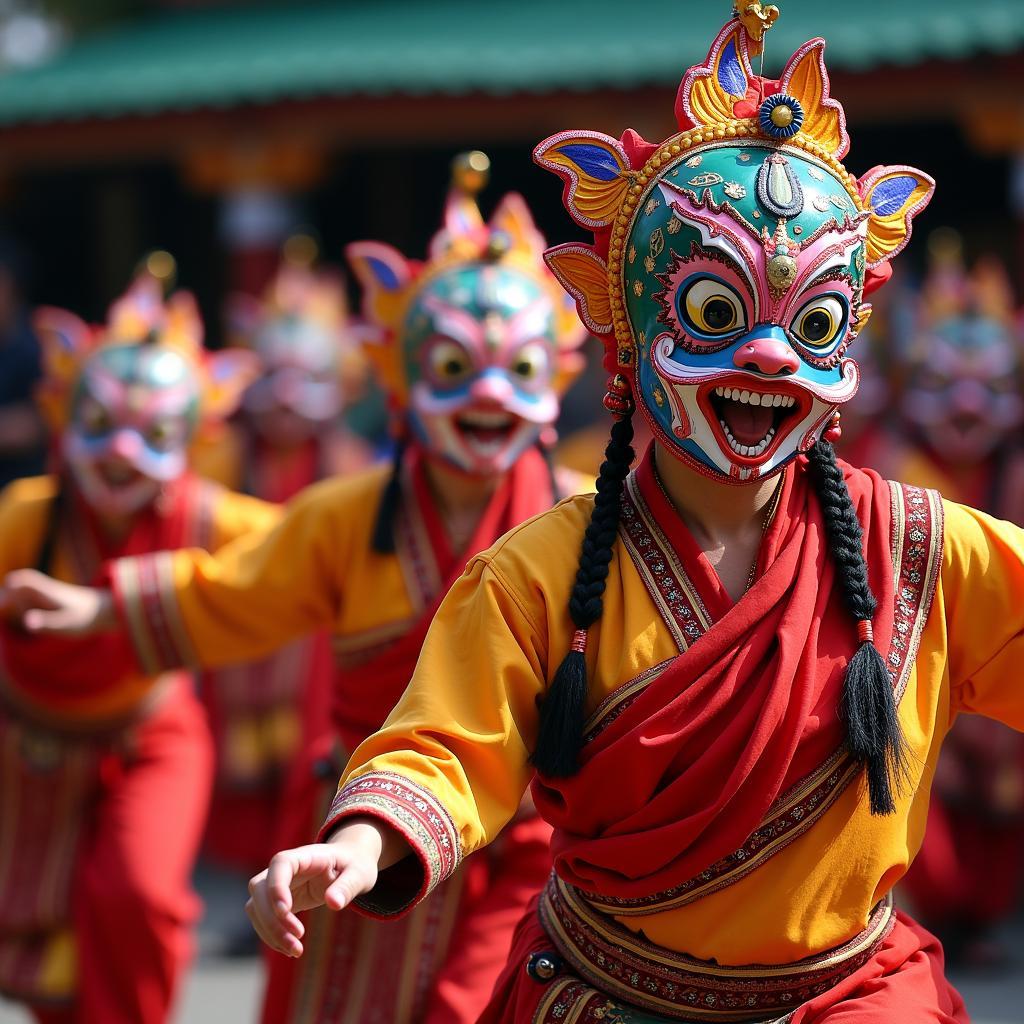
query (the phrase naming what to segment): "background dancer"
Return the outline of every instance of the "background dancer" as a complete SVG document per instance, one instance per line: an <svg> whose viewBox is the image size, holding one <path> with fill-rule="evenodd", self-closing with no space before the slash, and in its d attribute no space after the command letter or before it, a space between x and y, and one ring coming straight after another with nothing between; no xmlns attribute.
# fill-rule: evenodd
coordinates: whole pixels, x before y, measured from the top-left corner
<svg viewBox="0 0 1024 1024"><path fill-rule="evenodd" d="M562 392L579 367L577 350L584 335L571 303L542 262L544 243L520 197L507 194L485 224L474 197L486 179L486 157L476 152L458 159L442 226L422 264L379 242L355 243L348 254L364 288L364 315L380 334L371 351L401 436L393 466L317 485L294 500L278 528L240 541L220 558L184 553L118 561L110 570L115 594L57 586L62 594L101 599L107 624L115 623L115 605L140 657L156 651L161 663L214 665L257 656L319 625L331 628L339 669L333 696L333 734L310 751L292 790L282 840L289 846L316 835L349 752L383 724L412 674L429 622L446 591L462 574L468 559L513 527L544 510L580 480L553 469L546 457ZM263 1015L266 1024L315 1021L470 1022L477 1020L506 957L513 926L550 868L549 828L518 794L516 817L489 855L470 861L401 922L370 922L321 910L305 921L311 953L303 961L274 957ZM47 590L56 584L33 574L21 580ZM166 622L181 622L182 630L170 635ZM467 700L478 683L466 677Z"/></svg>
<svg viewBox="0 0 1024 1024"><path fill-rule="evenodd" d="M186 673L138 670L127 644L109 633L78 641L33 638L4 623L0 638L0 991L30 1005L38 1020L64 1024L163 1024L168 1018L178 981L191 955L189 934L199 908L188 882L207 812L213 764L206 718ZM220 418L231 412L249 380L252 363L245 352L202 353L202 327L190 294L178 292L164 304L157 280L143 276L112 306L106 326L95 331L69 312L44 308L35 316L46 364L40 399L54 439L54 474L13 482L0 497L0 565L4 571L32 566L69 582L97 585L110 558L178 547L215 549L251 529L267 527L278 518L275 508L198 479L188 470L187 448L201 418Z"/></svg>

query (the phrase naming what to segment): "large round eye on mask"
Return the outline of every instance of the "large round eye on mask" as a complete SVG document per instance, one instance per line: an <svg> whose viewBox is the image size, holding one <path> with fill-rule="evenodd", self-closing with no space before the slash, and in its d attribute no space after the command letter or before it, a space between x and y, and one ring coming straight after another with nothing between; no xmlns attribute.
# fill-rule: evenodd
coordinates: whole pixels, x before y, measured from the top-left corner
<svg viewBox="0 0 1024 1024"><path fill-rule="evenodd" d="M431 348L428 359L431 373L440 384L452 384L459 383L468 376L472 369L472 364L468 355L462 347L454 341L442 340Z"/></svg>
<svg viewBox="0 0 1024 1024"><path fill-rule="evenodd" d="M743 304L733 290L722 282L711 278L702 278L686 286L681 304L684 324L699 336L723 337L745 328L745 314Z"/></svg>
<svg viewBox="0 0 1024 1024"><path fill-rule="evenodd" d="M512 372L527 382L535 381L547 374L550 368L550 361L549 348L542 342L536 341L525 344L513 358L510 365Z"/></svg>
<svg viewBox="0 0 1024 1024"><path fill-rule="evenodd" d="M811 348L824 349L832 345L845 325L846 317L846 308L840 299L834 296L819 296L803 307L794 318L792 330L797 339Z"/></svg>
<svg viewBox="0 0 1024 1024"><path fill-rule="evenodd" d="M81 428L86 435L94 437L102 436L110 431L113 425L112 417L107 409L100 403L91 397L87 396L81 402L76 419Z"/></svg>
<svg viewBox="0 0 1024 1024"><path fill-rule="evenodd" d="M185 440L186 428L183 423L173 420L162 420L151 425L146 433L147 443L155 450L164 452L183 444Z"/></svg>

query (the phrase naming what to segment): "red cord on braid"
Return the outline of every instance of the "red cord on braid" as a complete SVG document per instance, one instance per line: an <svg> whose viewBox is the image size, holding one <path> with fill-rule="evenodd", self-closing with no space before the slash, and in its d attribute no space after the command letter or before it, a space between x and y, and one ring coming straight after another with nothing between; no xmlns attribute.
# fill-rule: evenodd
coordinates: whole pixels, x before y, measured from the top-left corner
<svg viewBox="0 0 1024 1024"><path fill-rule="evenodd" d="M859 643L874 643L872 622L867 619L863 619L857 622L858 640Z"/></svg>
<svg viewBox="0 0 1024 1024"><path fill-rule="evenodd" d="M588 633L587 629L578 629L574 632L572 642L570 648L571 650L580 654L585 654L587 645Z"/></svg>

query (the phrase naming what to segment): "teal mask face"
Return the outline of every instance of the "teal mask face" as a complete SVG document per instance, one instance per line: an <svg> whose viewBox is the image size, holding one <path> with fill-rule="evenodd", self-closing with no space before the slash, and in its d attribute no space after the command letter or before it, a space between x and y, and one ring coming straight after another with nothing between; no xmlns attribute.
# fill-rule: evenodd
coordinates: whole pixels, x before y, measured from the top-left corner
<svg viewBox="0 0 1024 1024"><path fill-rule="evenodd" d="M623 282L626 312L637 345L636 384L638 403L658 437L683 460L707 475L745 483L772 475L816 441L841 405L855 396L860 378L855 362L844 357L861 317L867 221L832 170L801 151L753 141L717 143L691 150L663 168L641 197L626 240Z"/></svg>
<svg viewBox="0 0 1024 1024"><path fill-rule="evenodd" d="M555 310L550 292L528 275L496 263L481 262L460 265L437 275L412 300L401 336L405 372L410 388L409 417L413 432L427 449L468 474L489 475L506 471L558 416L558 397L555 387L557 351Z"/></svg>
<svg viewBox="0 0 1024 1024"><path fill-rule="evenodd" d="M133 513L155 498L161 485L179 477L187 467L187 445L196 428L199 412L199 387L194 368L178 351L161 345L105 345L84 365L73 397L71 419L64 438L64 455L86 499L99 510L120 514Z"/></svg>

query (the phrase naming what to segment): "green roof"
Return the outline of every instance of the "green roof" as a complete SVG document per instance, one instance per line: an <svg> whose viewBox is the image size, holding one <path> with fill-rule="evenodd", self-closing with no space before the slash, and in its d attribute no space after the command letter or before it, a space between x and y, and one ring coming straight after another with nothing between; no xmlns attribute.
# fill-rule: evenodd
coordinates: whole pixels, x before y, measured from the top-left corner
<svg viewBox="0 0 1024 1024"><path fill-rule="evenodd" d="M295 99L365 95L545 92L676 83L685 68L701 58L730 9L724 0L364 0L360 2L299 3L165 14L124 23L80 39L45 65L0 76L0 124L133 115ZM1024 0L778 0L783 15L769 37L767 70L777 71L784 57L809 36L822 35L829 39L829 65L858 71L879 64L914 64L930 58L954 60L977 55L1010 53L1024 48Z"/></svg>

